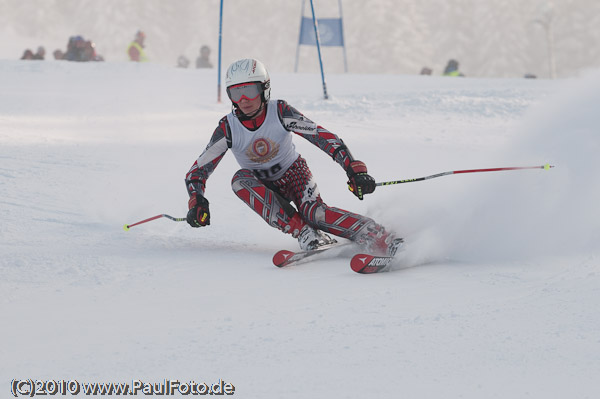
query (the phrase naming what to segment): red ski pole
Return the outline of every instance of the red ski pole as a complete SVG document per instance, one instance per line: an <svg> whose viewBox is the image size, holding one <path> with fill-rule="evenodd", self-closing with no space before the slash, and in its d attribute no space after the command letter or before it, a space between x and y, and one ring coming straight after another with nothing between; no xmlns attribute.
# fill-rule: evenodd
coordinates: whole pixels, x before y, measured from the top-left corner
<svg viewBox="0 0 600 399"><path fill-rule="evenodd" d="M148 222L164 217L176 222L185 221L186 221L186 218L175 218L169 215L165 214L161 214L132 224L127 225L129 224L124 225L124 230L128 231L131 227Z"/></svg>
<svg viewBox="0 0 600 399"><path fill-rule="evenodd" d="M444 172L428 176L417 178L383 182L376 183L376 186L382 186L398 184L421 181L444 176L455 174L474 173L483 172L506 171L511 170L534 169L541 169L548 170L555 166L548 164L539 166L517 167L503 167L499 168L477 169L460 170Z"/></svg>

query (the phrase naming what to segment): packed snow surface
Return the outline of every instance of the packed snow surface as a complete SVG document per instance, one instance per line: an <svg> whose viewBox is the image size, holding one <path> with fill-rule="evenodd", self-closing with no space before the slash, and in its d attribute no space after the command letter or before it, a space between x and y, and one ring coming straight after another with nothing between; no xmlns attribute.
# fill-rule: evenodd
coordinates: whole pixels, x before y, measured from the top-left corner
<svg viewBox="0 0 600 399"><path fill-rule="evenodd" d="M381 187L360 202L347 190L345 172L317 147L296 136L296 147L308 161L326 203L368 215L406 238L407 246L393 272L367 276L351 272L348 254L282 269L274 268L270 258L278 249L298 249L296 240L268 226L231 192L230 181L238 166L228 153L208 181L206 195L211 205L211 226L198 229L162 218L124 231L123 226L162 213L182 218L188 210L184 174L204 149L219 119L231 110L227 100L217 104L216 70L185 70L146 64L0 61L0 315L0 393L8 398L12 379L75 380L82 382L161 382L167 379L212 383L223 380L235 386L235 398L596 398L600 396L600 183L600 73L572 80L484 79L389 75L326 75L329 100L323 100L320 74L272 74L272 98L283 98L313 120L342 137L356 158L364 161L377 181L415 178L453 170L552 164L556 168L454 175L413 183Z"/></svg>

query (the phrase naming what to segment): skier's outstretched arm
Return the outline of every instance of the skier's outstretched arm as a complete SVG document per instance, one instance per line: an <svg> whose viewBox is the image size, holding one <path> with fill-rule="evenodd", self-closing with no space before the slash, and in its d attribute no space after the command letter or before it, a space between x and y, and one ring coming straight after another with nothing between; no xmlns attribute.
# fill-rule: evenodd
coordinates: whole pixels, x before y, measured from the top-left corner
<svg viewBox="0 0 600 399"><path fill-rule="evenodd" d="M348 189L362 201L364 194L372 193L376 189L375 180L368 174L366 165L361 161L355 160L348 148L338 136L307 118L293 107L283 100L278 100L278 114L282 124L287 130L296 134L304 138L318 147L326 153L345 170L348 177Z"/></svg>
<svg viewBox="0 0 600 399"><path fill-rule="evenodd" d="M222 118L214 132L209 143L204 151L194 163L186 175L185 181L187 190L189 195L187 221L192 227L196 227L205 226L210 224L210 219L209 202L204 196L207 180L214 171L221 160L229 148L227 141L229 129L226 117Z"/></svg>
<svg viewBox="0 0 600 399"><path fill-rule="evenodd" d="M279 99L278 104L278 114L282 124L287 130L296 134L304 138L318 147L326 153L345 170L354 159L352 155L342 140L336 135L307 118L301 113L285 101Z"/></svg>

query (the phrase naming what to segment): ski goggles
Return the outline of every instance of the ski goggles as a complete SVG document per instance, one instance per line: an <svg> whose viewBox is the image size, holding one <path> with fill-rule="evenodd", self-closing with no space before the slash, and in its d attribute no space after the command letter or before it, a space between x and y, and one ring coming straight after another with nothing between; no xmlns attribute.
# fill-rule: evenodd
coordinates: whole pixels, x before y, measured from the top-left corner
<svg viewBox="0 0 600 399"><path fill-rule="evenodd" d="M260 95L263 90L261 82L254 82L250 83L246 83L229 87L227 89L227 93L232 102L239 103L244 97L248 100L252 100L256 99Z"/></svg>

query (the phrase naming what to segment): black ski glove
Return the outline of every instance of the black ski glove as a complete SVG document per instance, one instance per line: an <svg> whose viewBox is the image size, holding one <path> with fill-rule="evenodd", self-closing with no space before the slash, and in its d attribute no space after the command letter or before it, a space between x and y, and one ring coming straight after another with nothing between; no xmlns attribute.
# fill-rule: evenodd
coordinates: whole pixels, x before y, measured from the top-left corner
<svg viewBox="0 0 600 399"><path fill-rule="evenodd" d="M210 219L209 204L208 200L199 194L192 194L188 202L189 211L188 211L186 220L190 226L196 228L198 227L210 225Z"/></svg>
<svg viewBox="0 0 600 399"><path fill-rule="evenodd" d="M363 195L374 192L376 185L375 180L368 174L366 165L360 161L352 161L346 170L349 180L347 181L349 190L361 200L363 199Z"/></svg>

